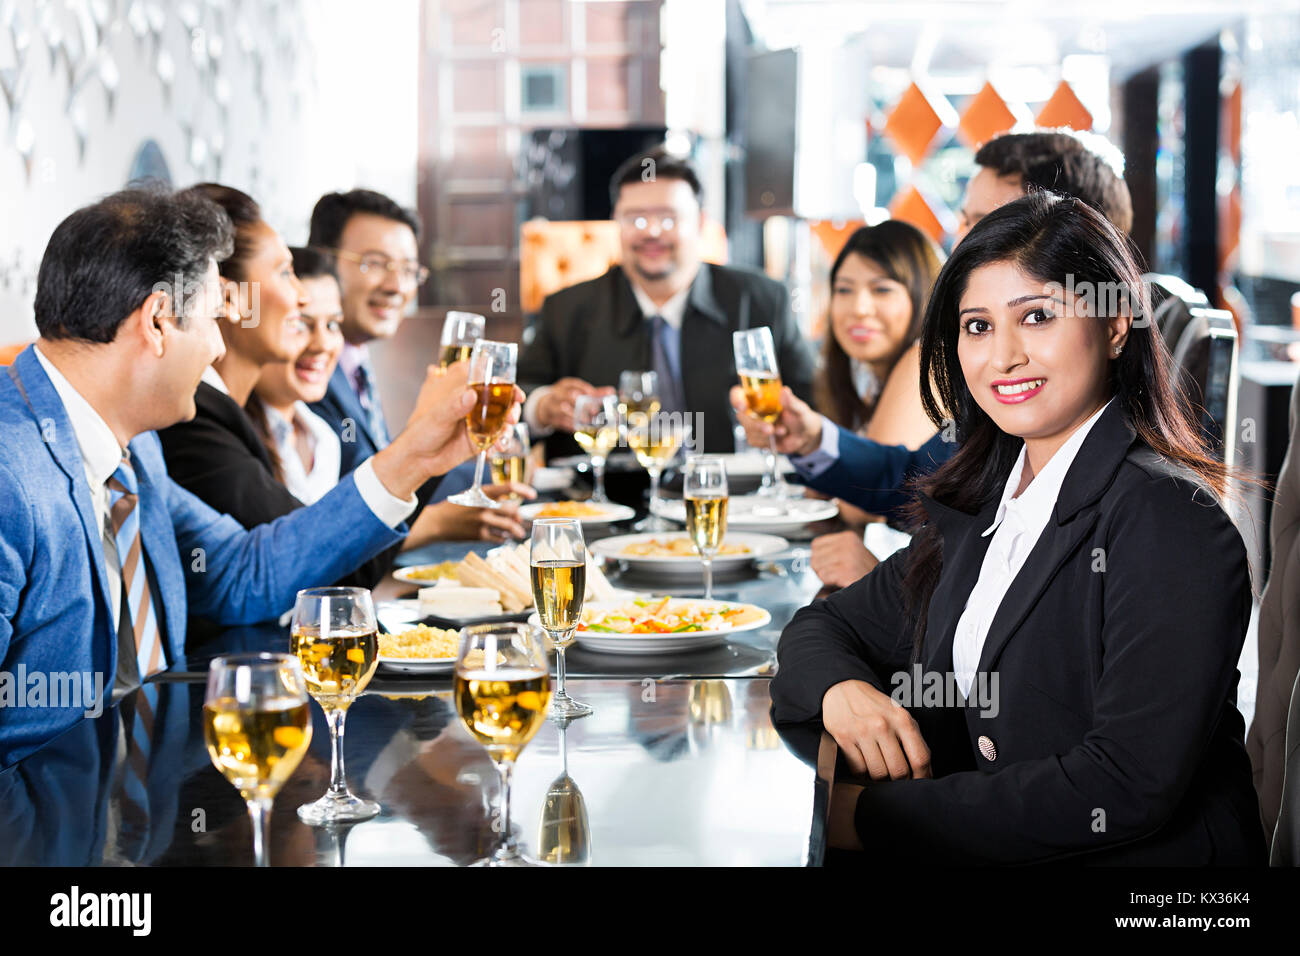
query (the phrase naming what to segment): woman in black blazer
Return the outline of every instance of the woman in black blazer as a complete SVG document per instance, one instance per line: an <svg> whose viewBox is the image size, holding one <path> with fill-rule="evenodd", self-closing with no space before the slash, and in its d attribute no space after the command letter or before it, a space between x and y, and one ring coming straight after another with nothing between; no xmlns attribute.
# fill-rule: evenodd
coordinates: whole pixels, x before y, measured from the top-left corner
<svg viewBox="0 0 1300 956"><path fill-rule="evenodd" d="M781 637L772 689L774 719L781 724L820 719L853 770L872 779L866 786L837 783L831 806L831 844L895 862L1026 863L1057 861L1186 865L1263 863L1264 843L1236 699L1237 664L1252 607L1243 540L1219 502L1228 474L1205 450L1184 402L1171 390L1167 353L1156 330L1132 319L1147 314L1139 274L1123 236L1083 203L1039 193L1002 207L982 220L954 251L935 283L921 340L923 397L932 419L953 408L963 447L922 485L917 517L925 521L910 545L851 586L798 612Z"/></svg>

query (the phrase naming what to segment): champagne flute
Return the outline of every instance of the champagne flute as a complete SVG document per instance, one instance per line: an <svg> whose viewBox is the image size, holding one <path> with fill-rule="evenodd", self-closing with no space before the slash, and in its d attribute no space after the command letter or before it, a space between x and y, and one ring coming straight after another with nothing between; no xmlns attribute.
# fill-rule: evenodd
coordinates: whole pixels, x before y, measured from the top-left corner
<svg viewBox="0 0 1300 956"><path fill-rule="evenodd" d="M688 432L687 427L676 414L664 414L655 416L641 416L629 421L627 441L638 461L649 472L650 480L649 516L635 527L639 530L660 530L667 526L663 519L657 517L656 508L658 502L662 471L675 456L684 442Z"/></svg>
<svg viewBox="0 0 1300 956"><path fill-rule="evenodd" d="M661 403L658 393L658 380L657 373L653 371L625 371L620 374L618 390L618 399L623 422L630 427L634 417L638 415L652 417L658 413L661 407Z"/></svg>
<svg viewBox="0 0 1300 956"><path fill-rule="evenodd" d="M722 459L712 456L698 456L688 459L686 466L684 492L687 530L696 549L700 553L704 570L705 600L712 600L712 561L725 536L728 501L728 489L725 469Z"/></svg>
<svg viewBox="0 0 1300 956"><path fill-rule="evenodd" d="M619 442L619 417L617 399L612 395L578 395L574 404L574 437L591 458L595 481L594 488L590 501L600 503L609 501L605 492L604 473L607 455Z"/></svg>
<svg viewBox="0 0 1300 956"><path fill-rule="evenodd" d="M474 345L470 356L469 387L477 391L477 399L467 418L469 436L479 451L473 487L446 499L462 506L498 508L499 504L482 492L482 479L488 451L496 442L506 426L506 420L513 404L516 373L517 347L514 343L505 343L479 339Z"/></svg>
<svg viewBox="0 0 1300 956"><path fill-rule="evenodd" d="M309 692L322 708L330 727L332 752L330 789L317 801L298 807L299 818L311 826L369 819L380 812L380 805L353 795L346 784L343 745L347 710L370 682L378 663L377 627L371 593L364 588L328 587L299 591L291 622L292 650L301 665Z"/></svg>
<svg viewBox="0 0 1300 956"><path fill-rule="evenodd" d="M450 311L446 314L441 334L440 366L444 369L455 362L469 359L475 343L485 336L486 318L480 314L456 311Z"/></svg>
<svg viewBox="0 0 1300 956"><path fill-rule="evenodd" d="M308 749L312 733L306 685L298 660L286 654L257 653L222 656L213 660L209 669L203 711L204 739L213 764L243 796L251 818L256 866L269 866L267 832L273 800L286 780L293 774Z"/></svg>
<svg viewBox="0 0 1300 956"><path fill-rule="evenodd" d="M761 327L733 333L733 344L736 367L750 412L769 424L777 422L782 412L781 392L782 383L770 327ZM768 468L758 494L780 496L786 493L785 483L780 473L774 435L771 435L766 453Z"/></svg>
<svg viewBox="0 0 1300 956"><path fill-rule="evenodd" d="M543 861L552 865L582 866L591 864L591 834L589 818L584 796L568 773L567 762L567 729L570 721L566 719L557 722L562 762L562 773L549 785L539 823L537 855Z"/></svg>
<svg viewBox="0 0 1300 956"><path fill-rule="evenodd" d="M525 483L527 457L530 451L530 443L528 429L524 423L517 423L506 428L502 437L492 448L490 459L491 475L494 484ZM521 501L521 495L511 492L506 497L507 501Z"/></svg>
<svg viewBox="0 0 1300 956"><path fill-rule="evenodd" d="M580 520L572 518L546 518L533 521L530 549L530 578L535 607L541 624L556 650L557 664L556 689L547 716L556 719L582 717L594 712L590 706L570 698L566 693L565 650L572 642L581 617L586 585L586 552Z"/></svg>
<svg viewBox="0 0 1300 956"><path fill-rule="evenodd" d="M510 797L511 773L517 757L544 722L550 690L546 653L538 630L531 625L515 623L466 627L460 631L460 647L455 669L454 697L458 714L473 736L485 747L500 776L501 811L499 817L501 840L492 856L476 862L475 866L509 866L530 865L518 851L510 827Z"/></svg>

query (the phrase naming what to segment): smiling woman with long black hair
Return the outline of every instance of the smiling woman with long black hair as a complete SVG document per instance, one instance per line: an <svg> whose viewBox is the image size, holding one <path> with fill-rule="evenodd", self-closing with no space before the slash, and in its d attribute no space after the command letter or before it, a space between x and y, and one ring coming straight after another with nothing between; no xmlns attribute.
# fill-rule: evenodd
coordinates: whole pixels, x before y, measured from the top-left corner
<svg viewBox="0 0 1300 956"><path fill-rule="evenodd" d="M1230 476L1206 450L1171 382L1168 355L1154 329L1132 320L1147 313L1138 271L1123 235L1082 203L1039 192L990 213L955 250L937 279L922 333L923 402L934 421L953 408L962 447L921 486L918 517L927 521L911 545L844 590L799 612L782 635L772 692L774 720L783 723L821 719L852 769L871 778L866 787L837 783L831 806L831 843L895 862L1026 863L1059 860L1185 865L1263 863L1264 843L1236 699L1238 660L1252 607L1246 549L1221 500Z"/></svg>

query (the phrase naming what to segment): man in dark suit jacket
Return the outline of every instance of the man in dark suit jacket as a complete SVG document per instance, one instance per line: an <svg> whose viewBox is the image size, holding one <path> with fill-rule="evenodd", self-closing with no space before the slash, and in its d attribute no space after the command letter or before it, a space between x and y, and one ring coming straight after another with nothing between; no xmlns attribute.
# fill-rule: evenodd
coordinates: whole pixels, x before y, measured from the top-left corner
<svg viewBox="0 0 1300 956"><path fill-rule="evenodd" d="M700 180L690 164L659 148L625 161L611 181L614 217L622 227L622 262L602 276L555 293L546 300L526 339L518 364L518 380L530 394L524 418L537 431L573 429L573 403L578 395L613 391L623 370L656 370L664 412L690 413L698 446L709 452L734 451L733 419L726 394L737 380L731 332L762 326L771 327L782 380L803 398L810 393L815 359L791 313L786 288L754 271L702 263L699 248L702 219Z"/></svg>

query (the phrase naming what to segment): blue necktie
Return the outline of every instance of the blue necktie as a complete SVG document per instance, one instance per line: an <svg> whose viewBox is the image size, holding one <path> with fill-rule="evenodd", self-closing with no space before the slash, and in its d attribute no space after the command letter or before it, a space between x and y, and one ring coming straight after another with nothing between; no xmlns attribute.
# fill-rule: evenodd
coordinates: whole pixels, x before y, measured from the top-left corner
<svg viewBox="0 0 1300 956"><path fill-rule="evenodd" d="M681 382L679 361L680 339L676 332L660 314L650 317L652 356L652 368L656 372L662 412L686 412L683 386Z"/></svg>
<svg viewBox="0 0 1300 956"><path fill-rule="evenodd" d="M158 629L158 623L150 590L140 527L137 478L127 455L107 483L109 489L111 522L121 570L122 591L129 610L131 625L134 635L140 681L165 667L165 657Z"/></svg>
<svg viewBox="0 0 1300 956"><path fill-rule="evenodd" d="M367 358L357 367L357 376L359 388L359 396L368 416L370 431L380 449L385 448L391 440L387 430L378 393L373 382L373 375Z"/></svg>
<svg viewBox="0 0 1300 956"><path fill-rule="evenodd" d="M122 823L118 838L118 850L122 857L133 862L141 862L148 844L150 811L147 785L160 686L157 682L144 683L134 696L126 699L121 708L124 731L128 734L126 758L119 801Z"/></svg>

